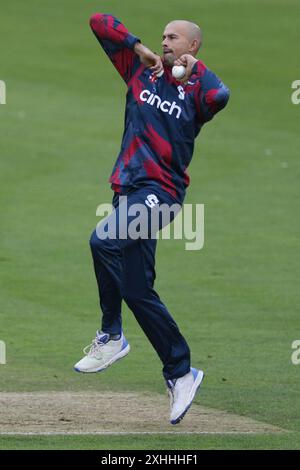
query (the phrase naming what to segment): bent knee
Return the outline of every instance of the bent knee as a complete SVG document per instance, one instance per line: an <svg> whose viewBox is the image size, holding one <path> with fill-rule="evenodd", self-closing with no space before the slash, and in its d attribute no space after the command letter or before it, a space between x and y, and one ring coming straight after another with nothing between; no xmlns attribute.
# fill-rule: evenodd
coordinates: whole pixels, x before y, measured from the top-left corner
<svg viewBox="0 0 300 470"><path fill-rule="evenodd" d="M92 249L96 247L100 241L98 237L97 238L96 230L94 230L91 235L90 238L89 242L90 246Z"/></svg>
<svg viewBox="0 0 300 470"><path fill-rule="evenodd" d="M89 243L92 250L113 250L118 247L118 240L114 239L111 239L107 237L105 238L99 238L99 237L96 230L94 230L90 238Z"/></svg>
<svg viewBox="0 0 300 470"><path fill-rule="evenodd" d="M151 298L151 294L152 290L149 286L145 286L138 288L134 288L128 289L128 287L124 286L122 294L123 301L124 300L130 309L132 305L133 306L144 302L148 302Z"/></svg>

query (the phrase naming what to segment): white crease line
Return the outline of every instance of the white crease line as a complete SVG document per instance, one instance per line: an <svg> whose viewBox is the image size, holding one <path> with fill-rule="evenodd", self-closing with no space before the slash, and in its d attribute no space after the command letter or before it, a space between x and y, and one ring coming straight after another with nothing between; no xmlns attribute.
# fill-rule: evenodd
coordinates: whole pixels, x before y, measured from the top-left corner
<svg viewBox="0 0 300 470"><path fill-rule="evenodd" d="M177 431L150 432L152 431L146 432L125 432L127 431L121 432L100 431L92 432L59 432L52 431L54 432L0 432L0 436L82 436L86 435L88 436L99 435L103 436L108 435L108 436L133 435L233 435L256 434L277 434L281 431L225 431L185 431L183 432Z"/></svg>

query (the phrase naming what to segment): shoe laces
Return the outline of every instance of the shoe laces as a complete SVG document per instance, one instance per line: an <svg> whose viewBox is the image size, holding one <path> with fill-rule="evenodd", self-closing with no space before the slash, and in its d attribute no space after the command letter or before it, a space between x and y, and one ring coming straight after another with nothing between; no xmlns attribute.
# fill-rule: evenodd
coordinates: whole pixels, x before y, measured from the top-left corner
<svg viewBox="0 0 300 470"><path fill-rule="evenodd" d="M173 391L172 391L169 389L167 389L167 391L170 401L170 405L171 409L174 403L174 396Z"/></svg>
<svg viewBox="0 0 300 470"><path fill-rule="evenodd" d="M170 403L171 409L177 397L177 391L175 387L176 383L176 379L174 384L173 380L172 382L170 379L168 382L167 394L168 393L170 399Z"/></svg>
<svg viewBox="0 0 300 470"><path fill-rule="evenodd" d="M83 350L84 354L88 356L92 356L97 352L99 352L100 348L101 348L107 344L100 341L99 342L99 338L96 336L92 343L86 346Z"/></svg>

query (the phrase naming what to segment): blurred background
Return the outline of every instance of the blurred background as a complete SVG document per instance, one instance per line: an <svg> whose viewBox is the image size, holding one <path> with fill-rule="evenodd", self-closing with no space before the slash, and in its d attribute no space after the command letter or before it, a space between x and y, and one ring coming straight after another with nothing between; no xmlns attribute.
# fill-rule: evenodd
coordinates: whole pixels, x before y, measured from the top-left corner
<svg viewBox="0 0 300 470"><path fill-rule="evenodd" d="M291 363L291 343L300 337L299 298L299 189L300 107L291 103L292 81L300 79L299 56L300 6L299 0L170 0L166 2L50 0L0 1L0 80L6 81L7 105L0 105L0 277L0 337L7 345L7 364L0 367L1 391L61 390L144 390L165 393L159 360L125 304L123 312L125 332L132 347L131 355L99 378L72 373L73 364L81 357L82 347L89 343L99 325L98 297L88 242L90 234L97 223L96 208L100 203L111 202L112 194L108 180L119 149L123 130L126 87L97 42L89 28L89 16L96 11L114 14L151 49L160 54L163 28L172 19L186 19L198 23L204 31L204 43L198 55L231 89L229 105L201 130L189 170L191 181L185 203L205 203L205 245L202 251L184 251L184 241L162 240L158 243L156 288L190 344L193 365L206 371L206 383L197 403L249 416L300 432L300 367Z"/></svg>

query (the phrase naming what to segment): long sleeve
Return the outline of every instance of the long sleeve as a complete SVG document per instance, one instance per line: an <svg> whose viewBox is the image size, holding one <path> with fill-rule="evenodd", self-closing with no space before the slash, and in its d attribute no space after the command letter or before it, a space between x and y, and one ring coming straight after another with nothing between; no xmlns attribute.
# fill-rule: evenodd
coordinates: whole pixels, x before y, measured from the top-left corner
<svg viewBox="0 0 300 470"><path fill-rule="evenodd" d="M196 107L199 119L202 122L206 122L212 119L215 114L225 107L229 99L230 93L229 89L224 84L221 80L200 61L197 61L192 70L192 77L198 79L194 95L195 97Z"/></svg>
<svg viewBox="0 0 300 470"><path fill-rule="evenodd" d="M122 23L118 19L113 16L108 14L96 13L91 16L90 23L91 28L97 39L108 56L126 83L130 80L135 70L140 64L138 56L135 54L133 49L135 44L141 41L137 37L130 33Z"/></svg>

